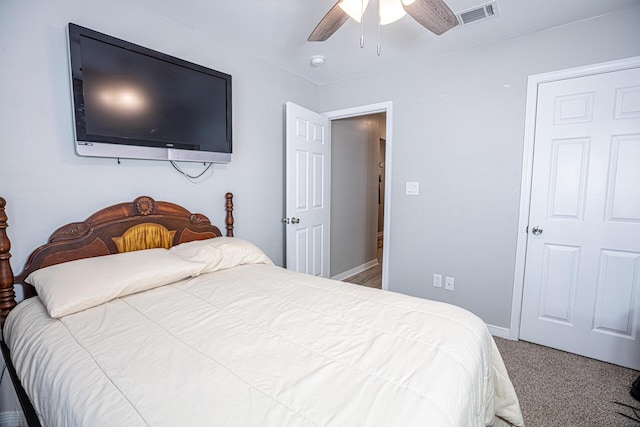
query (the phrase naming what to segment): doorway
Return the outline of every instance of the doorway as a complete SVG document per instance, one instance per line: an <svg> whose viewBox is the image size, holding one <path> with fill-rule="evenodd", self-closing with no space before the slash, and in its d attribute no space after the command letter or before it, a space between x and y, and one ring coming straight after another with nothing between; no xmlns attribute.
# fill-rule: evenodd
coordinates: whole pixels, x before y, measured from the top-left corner
<svg viewBox="0 0 640 427"><path fill-rule="evenodd" d="M381 289L388 290L389 264L389 251L391 238L390 233L391 211L392 139L392 116L392 102L378 103L329 112L322 114L329 118L331 126L337 120L372 116L377 118L380 131L377 137L376 158L381 159L375 162L373 189L376 211L373 215L375 219L373 228L374 232L373 238L375 249L375 255L369 260L372 268L374 261L378 263L378 268L381 272ZM332 277L340 280L358 273L356 269L349 274L343 275L331 266ZM332 192L341 184L332 174ZM332 228L343 219L336 216L332 221ZM351 268L360 266L360 272L367 270L366 261L364 266L360 264L354 265ZM381 229L380 250L378 250L378 238L380 225ZM340 241L344 236L331 236ZM380 184L380 193L377 192ZM378 205L378 195L380 200Z"/></svg>
<svg viewBox="0 0 640 427"><path fill-rule="evenodd" d="M331 156L331 177L332 181L331 202L331 278L366 286L381 289L384 240L384 199L386 183L385 171L386 149L386 113L379 113L333 120L331 124L332 149Z"/></svg>

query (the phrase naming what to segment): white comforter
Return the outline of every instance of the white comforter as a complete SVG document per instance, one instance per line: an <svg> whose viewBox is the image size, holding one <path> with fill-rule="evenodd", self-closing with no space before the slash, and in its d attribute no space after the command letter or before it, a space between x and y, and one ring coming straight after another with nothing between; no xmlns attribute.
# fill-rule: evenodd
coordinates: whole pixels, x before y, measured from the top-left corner
<svg viewBox="0 0 640 427"><path fill-rule="evenodd" d="M5 337L22 382L44 426L189 426L287 426L318 425L349 426L484 426L499 421L494 414L518 426L523 424L518 403L500 356L484 323L471 313L454 306L291 272L264 264L234 267L125 297L58 319L51 319L38 298L28 299L13 310L5 324Z"/></svg>

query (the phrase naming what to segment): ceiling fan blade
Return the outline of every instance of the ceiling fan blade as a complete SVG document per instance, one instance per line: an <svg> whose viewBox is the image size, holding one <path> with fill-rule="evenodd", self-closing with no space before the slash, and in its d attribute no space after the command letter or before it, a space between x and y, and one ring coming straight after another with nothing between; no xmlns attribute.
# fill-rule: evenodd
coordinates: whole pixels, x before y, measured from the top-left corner
<svg viewBox="0 0 640 427"><path fill-rule="evenodd" d="M402 2L406 12L419 23L426 28L436 34L440 35L459 24L458 23L456 16L446 4L441 0L415 0L412 4L406 5Z"/></svg>
<svg viewBox="0 0 640 427"><path fill-rule="evenodd" d="M327 13L318 24L308 38L309 42L318 41L325 41L347 21L350 16L339 6L342 0L339 0Z"/></svg>

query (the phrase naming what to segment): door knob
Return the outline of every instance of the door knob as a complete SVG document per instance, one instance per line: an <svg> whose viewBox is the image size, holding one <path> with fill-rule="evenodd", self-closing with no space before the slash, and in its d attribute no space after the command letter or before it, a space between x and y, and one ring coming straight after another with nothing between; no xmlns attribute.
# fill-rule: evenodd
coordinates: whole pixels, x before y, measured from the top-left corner
<svg viewBox="0 0 640 427"><path fill-rule="evenodd" d="M284 218L280 221L283 223L288 224L290 223L290 219L288 218Z"/></svg>
<svg viewBox="0 0 640 427"><path fill-rule="evenodd" d="M296 224L300 223L300 219L298 218L293 217L292 216L291 221L292 224Z"/></svg>
<svg viewBox="0 0 640 427"><path fill-rule="evenodd" d="M534 226L532 229L532 233L535 235L539 235L542 234L543 230L542 228L538 226Z"/></svg>

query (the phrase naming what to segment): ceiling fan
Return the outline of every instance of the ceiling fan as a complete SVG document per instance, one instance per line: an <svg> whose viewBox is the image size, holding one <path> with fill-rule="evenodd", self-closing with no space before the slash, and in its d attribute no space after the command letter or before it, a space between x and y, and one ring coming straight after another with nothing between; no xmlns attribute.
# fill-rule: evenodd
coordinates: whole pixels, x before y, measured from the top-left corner
<svg viewBox="0 0 640 427"><path fill-rule="evenodd" d="M406 13L423 26L434 33L440 35L454 27L458 24L456 16L442 0L378 0L379 14L379 25L384 25L401 18ZM361 22L369 0L339 0L327 13L321 20L308 38L309 42L325 41L351 17L357 21Z"/></svg>

